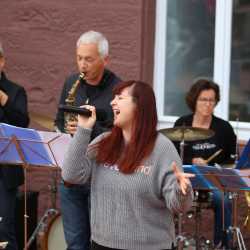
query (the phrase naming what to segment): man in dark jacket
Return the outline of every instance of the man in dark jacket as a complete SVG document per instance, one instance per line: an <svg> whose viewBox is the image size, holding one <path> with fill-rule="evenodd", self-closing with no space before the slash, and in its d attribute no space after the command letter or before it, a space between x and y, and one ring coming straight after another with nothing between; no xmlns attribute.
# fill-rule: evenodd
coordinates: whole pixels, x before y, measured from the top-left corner
<svg viewBox="0 0 250 250"><path fill-rule="evenodd" d="M18 250L17 246L15 228L15 207L17 188L24 182L23 169L19 166L9 166L0 162L0 195L1 199L0 206L0 242L8 242L6 250ZM7 79L5 74L3 70L5 64L5 60L1 43L0 44L0 123L7 123L11 125L22 127L27 127L29 123L29 120L27 108L27 97L24 88L14 83Z"/></svg>

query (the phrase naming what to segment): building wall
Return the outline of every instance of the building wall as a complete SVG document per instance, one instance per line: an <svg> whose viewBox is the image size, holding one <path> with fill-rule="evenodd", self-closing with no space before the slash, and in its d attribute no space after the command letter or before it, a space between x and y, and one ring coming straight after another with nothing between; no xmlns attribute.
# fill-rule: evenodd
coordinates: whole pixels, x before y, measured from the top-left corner
<svg viewBox="0 0 250 250"><path fill-rule="evenodd" d="M28 93L29 103L29 109L34 112L38 112L44 114L54 117L60 93L65 77L70 73L76 70L75 57L75 44L81 33L90 30L94 30L99 31L105 34L110 42L110 69L117 73L123 79L142 79L152 82L152 63L153 53L155 0L82 0L67 1L69 0L51 1L25 0L21 1L15 0L9 1L5 0L1 0L0 5L1 12L0 19L0 38L3 42L7 58L7 64L6 69L9 77L18 82L25 87Z"/></svg>

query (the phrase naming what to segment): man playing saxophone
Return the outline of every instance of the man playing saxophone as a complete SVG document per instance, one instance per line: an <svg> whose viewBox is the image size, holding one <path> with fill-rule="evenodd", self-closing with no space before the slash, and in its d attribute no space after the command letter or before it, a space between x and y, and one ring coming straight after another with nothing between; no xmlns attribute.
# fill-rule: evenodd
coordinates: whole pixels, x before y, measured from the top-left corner
<svg viewBox="0 0 250 250"><path fill-rule="evenodd" d="M120 80L115 74L106 68L109 60L109 45L107 40L101 33L93 31L89 31L82 34L78 40L76 46L76 59L79 73L70 75L66 80L61 95L60 104L68 104L69 95L73 93L74 103L70 104L78 107L85 104L93 105L97 110L101 109L105 111L105 119L99 120L92 131L91 138L92 139L109 128L112 123L113 117L113 113L110 104L112 97L112 89ZM59 188L61 208L65 238L67 245L67 250L88 250L90 246L89 204L89 185L77 185L72 183L68 183L62 180ZM56 127L62 132L69 133L73 135L76 131L77 123L76 119L65 119L65 115L63 111L58 109L55 122ZM82 72L83 76L79 77Z"/></svg>

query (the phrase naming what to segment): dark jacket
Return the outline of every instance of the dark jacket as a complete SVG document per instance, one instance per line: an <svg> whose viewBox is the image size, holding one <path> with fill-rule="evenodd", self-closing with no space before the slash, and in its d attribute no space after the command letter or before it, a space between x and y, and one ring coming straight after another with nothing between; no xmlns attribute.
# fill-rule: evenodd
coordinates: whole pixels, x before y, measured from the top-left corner
<svg viewBox="0 0 250 250"><path fill-rule="evenodd" d="M14 83L7 79L4 73L2 72L0 82L0 89L8 95L8 100L5 106L3 108L0 104L0 122L20 127L27 127L29 123L29 120L27 106L27 96L24 88ZM0 165L0 178L2 178L4 183L8 189L15 188L22 184L24 180L22 167L18 166L10 165Z"/></svg>
<svg viewBox="0 0 250 250"><path fill-rule="evenodd" d="M109 70L105 69L103 76L100 82L97 86L88 85L83 79L77 89L74 106L80 106L85 104L88 99L88 105L93 105L97 110L100 109L105 112L105 120L97 120L91 135L91 139L95 138L95 137L104 132L112 125L113 119L113 112L110 103L112 99L112 90L115 85L121 81L116 75ZM65 104L65 100L68 95L68 93L72 86L76 81L79 75L80 74L74 74L69 76L66 80L62 91L60 100L60 104ZM58 110L56 117L55 124L60 131L64 133L64 111Z"/></svg>

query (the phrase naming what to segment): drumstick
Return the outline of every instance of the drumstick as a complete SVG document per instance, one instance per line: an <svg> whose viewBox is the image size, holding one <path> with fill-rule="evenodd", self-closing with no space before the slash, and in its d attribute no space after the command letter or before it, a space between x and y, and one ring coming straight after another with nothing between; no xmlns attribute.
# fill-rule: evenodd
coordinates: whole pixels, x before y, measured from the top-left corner
<svg viewBox="0 0 250 250"><path fill-rule="evenodd" d="M206 163L207 164L217 156L224 150L220 149L217 151L212 155L205 161Z"/></svg>

